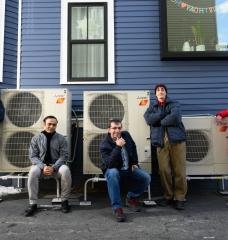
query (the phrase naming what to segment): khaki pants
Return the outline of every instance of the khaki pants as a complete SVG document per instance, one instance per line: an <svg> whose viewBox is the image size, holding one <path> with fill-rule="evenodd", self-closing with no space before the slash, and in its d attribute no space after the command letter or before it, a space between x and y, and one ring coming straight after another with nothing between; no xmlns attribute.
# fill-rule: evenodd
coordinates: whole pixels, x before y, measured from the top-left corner
<svg viewBox="0 0 228 240"><path fill-rule="evenodd" d="M183 201L187 192L186 169L186 146L185 142L174 144L170 144L166 135L164 143L164 148L157 147L157 155L159 167L161 182L164 192L164 197L167 199L173 199Z"/></svg>
<svg viewBox="0 0 228 240"><path fill-rule="evenodd" d="M33 165L30 170L29 174L28 183L29 203L30 204L37 204L38 197L39 183L39 178L44 177L44 176L41 171L41 170L38 166L34 165ZM59 178L61 179L61 197L62 201L67 200L70 194L71 188L71 174L70 170L67 165L63 165L57 170L59 171L55 173L50 177Z"/></svg>

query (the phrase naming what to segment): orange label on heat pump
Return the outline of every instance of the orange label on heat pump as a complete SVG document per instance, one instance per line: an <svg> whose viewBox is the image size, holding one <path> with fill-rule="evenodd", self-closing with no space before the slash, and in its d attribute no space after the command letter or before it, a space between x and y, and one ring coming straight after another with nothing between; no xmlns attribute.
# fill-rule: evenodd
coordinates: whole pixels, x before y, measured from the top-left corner
<svg viewBox="0 0 228 240"><path fill-rule="evenodd" d="M65 98L61 97L60 97L56 99L56 103L58 104L62 104L64 102Z"/></svg>
<svg viewBox="0 0 228 240"><path fill-rule="evenodd" d="M141 99L139 103L139 106L146 106L149 100L147 99Z"/></svg>

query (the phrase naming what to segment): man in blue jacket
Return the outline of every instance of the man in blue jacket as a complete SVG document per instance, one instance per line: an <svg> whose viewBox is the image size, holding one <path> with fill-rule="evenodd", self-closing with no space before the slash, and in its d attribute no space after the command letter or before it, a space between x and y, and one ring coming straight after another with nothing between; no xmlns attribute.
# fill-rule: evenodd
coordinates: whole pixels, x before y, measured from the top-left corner
<svg viewBox="0 0 228 240"><path fill-rule="evenodd" d="M37 207L39 178L45 176L50 176L62 179L61 180L61 192L62 208L62 212L66 213L69 212L70 208L68 204L68 198L70 194L71 188L71 174L70 170L66 164L68 160L68 151L67 142L64 136L56 132L57 124L58 122L55 116L46 116L43 121L43 126L44 130L40 133L32 138L31 143L29 149L29 157L31 161L32 165L29 174L28 182L29 202L29 206L25 213L25 217L32 216L37 211Z"/></svg>
<svg viewBox="0 0 228 240"><path fill-rule="evenodd" d="M175 208L179 210L184 210L185 197L187 192L186 169L186 143L185 145L186 138L186 134L184 126L182 122L180 108L178 102L173 101L167 97L167 87L163 84L158 84L155 88L155 92L157 100L155 103L150 105L144 115L147 124L151 126L151 140L153 146L157 147L157 155L161 182L164 192L164 199L163 199L157 203L161 206L165 206L174 204Z"/></svg>
<svg viewBox="0 0 228 240"><path fill-rule="evenodd" d="M139 167L138 162L138 157L135 143L132 138L130 134L126 131L122 131L122 125L121 121L117 119L112 119L114 120L110 120L107 136L103 140L100 145L101 163L101 168L105 177L107 181L108 190L109 196L114 213L118 222L122 222L126 220L123 212L120 191L120 181L123 177L128 181L131 186L127 195L126 201L126 205L134 211L136 212L140 211L139 205L138 198L148 187L150 183L150 175L145 171Z"/></svg>

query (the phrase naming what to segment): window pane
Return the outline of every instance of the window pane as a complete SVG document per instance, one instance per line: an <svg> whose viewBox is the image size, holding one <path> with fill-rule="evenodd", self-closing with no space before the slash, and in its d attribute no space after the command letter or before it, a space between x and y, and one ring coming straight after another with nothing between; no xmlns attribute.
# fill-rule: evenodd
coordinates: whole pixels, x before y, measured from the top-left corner
<svg viewBox="0 0 228 240"><path fill-rule="evenodd" d="M104 7L100 6L102 7L89 7L88 12L88 38L91 39L104 39Z"/></svg>
<svg viewBox="0 0 228 240"><path fill-rule="evenodd" d="M167 8L167 16L168 38L168 52L189 52L200 52L208 51L212 52L221 51L228 51L228 29L227 25L228 19L228 0L206 0L202 1L196 0L166 0Z"/></svg>
<svg viewBox="0 0 228 240"><path fill-rule="evenodd" d="M72 47L72 78L89 78L104 77L104 44L74 44Z"/></svg>
<svg viewBox="0 0 228 240"><path fill-rule="evenodd" d="M71 33L72 31L71 38L73 40L87 39L87 7L73 7L72 10L71 28Z"/></svg>

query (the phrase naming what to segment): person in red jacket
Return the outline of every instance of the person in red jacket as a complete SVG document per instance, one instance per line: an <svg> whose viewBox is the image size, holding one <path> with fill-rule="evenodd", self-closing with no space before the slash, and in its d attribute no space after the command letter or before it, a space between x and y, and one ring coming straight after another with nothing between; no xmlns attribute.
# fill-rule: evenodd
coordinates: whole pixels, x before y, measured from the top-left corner
<svg viewBox="0 0 228 240"><path fill-rule="evenodd" d="M223 125L220 128L220 129L221 132L225 132L228 127L228 109L221 111L216 114L216 123L219 125Z"/></svg>

